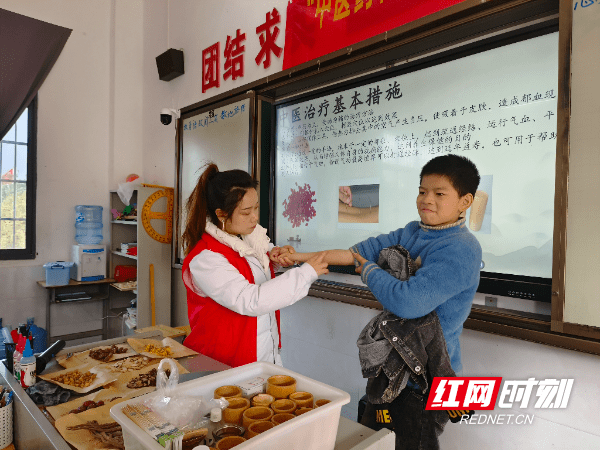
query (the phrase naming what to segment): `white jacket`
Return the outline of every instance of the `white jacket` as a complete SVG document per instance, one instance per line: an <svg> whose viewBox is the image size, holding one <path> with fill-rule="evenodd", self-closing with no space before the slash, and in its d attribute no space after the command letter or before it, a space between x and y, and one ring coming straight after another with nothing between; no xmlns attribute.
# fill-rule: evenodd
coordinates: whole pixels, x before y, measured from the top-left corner
<svg viewBox="0 0 600 450"><path fill-rule="evenodd" d="M270 270L266 269L256 257L251 255L243 255L248 262L254 276L255 284L250 283L227 260L223 255L206 249L191 260L189 267L193 291L199 295L209 297L217 303L239 314L257 317L257 360L270 362L282 365L278 350L278 332L274 311L290 305L307 296L310 286L319 277L313 267L308 264L289 270L272 280Z"/></svg>

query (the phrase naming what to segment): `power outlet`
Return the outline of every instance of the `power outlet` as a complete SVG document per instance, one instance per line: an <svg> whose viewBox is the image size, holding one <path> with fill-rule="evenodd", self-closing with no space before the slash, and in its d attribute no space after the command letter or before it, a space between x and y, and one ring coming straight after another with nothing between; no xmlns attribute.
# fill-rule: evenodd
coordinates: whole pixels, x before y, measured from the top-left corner
<svg viewBox="0 0 600 450"><path fill-rule="evenodd" d="M489 296L485 296L485 306L496 307L497 307L497 298L495 297Z"/></svg>

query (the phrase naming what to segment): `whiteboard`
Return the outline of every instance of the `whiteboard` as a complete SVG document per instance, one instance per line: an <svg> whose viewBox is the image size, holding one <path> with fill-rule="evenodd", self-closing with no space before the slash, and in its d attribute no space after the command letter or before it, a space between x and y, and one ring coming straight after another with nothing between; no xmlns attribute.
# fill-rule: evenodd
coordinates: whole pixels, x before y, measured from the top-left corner
<svg viewBox="0 0 600 450"><path fill-rule="evenodd" d="M174 254L178 256L174 264L181 264L184 257L181 239L186 224L185 205L207 163L214 162L218 167L220 171L239 169L251 172L252 168L252 129L253 119L252 103L253 95L246 98L210 109L204 109L199 112L191 112L183 115L182 122L182 133L180 137L180 148L178 158L178 178L177 182L178 190L176 210L178 215L178 223Z"/></svg>
<svg viewBox="0 0 600 450"><path fill-rule="evenodd" d="M498 273L551 278L558 87L558 31L493 49L413 72L313 98L278 106L276 115L275 240L277 245L292 245L299 251L347 248L364 239L397 229L419 218L416 207L420 170L425 163L434 157L450 153L466 156L476 164L481 176L480 197L488 196L481 220L470 227L483 247L484 270ZM371 196L361 207L363 215L354 221L343 220L340 188L364 186ZM472 223L469 210L466 223Z"/></svg>

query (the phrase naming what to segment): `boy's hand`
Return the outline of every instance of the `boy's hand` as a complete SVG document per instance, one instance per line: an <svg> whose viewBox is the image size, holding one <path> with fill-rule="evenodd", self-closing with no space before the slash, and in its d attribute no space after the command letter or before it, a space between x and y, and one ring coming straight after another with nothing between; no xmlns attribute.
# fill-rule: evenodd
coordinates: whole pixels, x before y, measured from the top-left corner
<svg viewBox="0 0 600 450"><path fill-rule="evenodd" d="M287 245L283 247L275 247L269 252L269 256L270 260L282 266L283 267L287 267L292 265L295 263L288 256L295 253L295 249L291 246Z"/></svg>
<svg viewBox="0 0 600 450"><path fill-rule="evenodd" d="M355 271L360 274L362 273L363 266L365 262L367 262L368 261L364 258L358 253L351 252L353 257L358 261L360 265L357 267L356 267Z"/></svg>

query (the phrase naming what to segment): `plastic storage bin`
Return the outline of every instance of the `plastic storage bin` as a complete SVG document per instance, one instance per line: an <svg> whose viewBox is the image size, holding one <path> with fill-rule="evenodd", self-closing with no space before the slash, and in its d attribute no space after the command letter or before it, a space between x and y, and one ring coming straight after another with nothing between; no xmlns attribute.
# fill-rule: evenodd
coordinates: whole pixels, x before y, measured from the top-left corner
<svg viewBox="0 0 600 450"><path fill-rule="evenodd" d="M212 398L215 388L225 385L235 385L259 377L266 379L273 375L290 375L297 380L297 391L311 392L316 400L323 398L331 400L328 404L296 417L260 434L237 446L235 450L280 450L284 449L305 450L334 450L342 405L350 402L350 394L279 366L264 362L256 362L186 382L178 385L175 391L184 395L201 396L207 399ZM158 393L154 392L117 404L111 408L110 415L122 426L125 450L165 450L162 446L127 417L122 411L123 406L142 402Z"/></svg>
<svg viewBox="0 0 600 450"><path fill-rule="evenodd" d="M137 277L137 266L133 265L118 265L115 266L113 278L118 282L136 281Z"/></svg>
<svg viewBox="0 0 600 450"><path fill-rule="evenodd" d="M68 285L72 268L74 263L72 262L67 262L60 261L56 262L50 262L43 265L46 271L46 286L55 286Z"/></svg>
<svg viewBox="0 0 600 450"><path fill-rule="evenodd" d="M90 205L79 205L75 207L76 213L76 218L75 225L76 231L75 240L80 244L98 244L103 240L102 229L102 213L103 209L102 206Z"/></svg>

